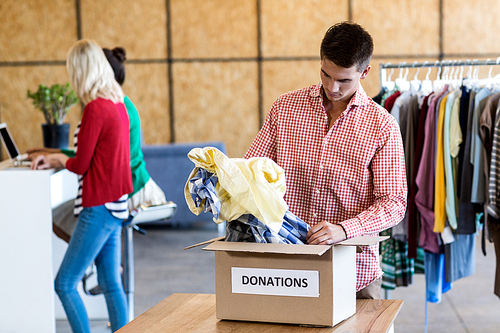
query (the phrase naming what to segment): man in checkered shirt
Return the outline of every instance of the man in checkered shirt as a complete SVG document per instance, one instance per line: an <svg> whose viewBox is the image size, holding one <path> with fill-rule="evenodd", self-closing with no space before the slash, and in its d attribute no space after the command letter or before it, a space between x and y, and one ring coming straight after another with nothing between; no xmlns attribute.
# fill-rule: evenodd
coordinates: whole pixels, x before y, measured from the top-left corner
<svg viewBox="0 0 500 333"><path fill-rule="evenodd" d="M306 238L309 244L331 244L357 236L377 235L381 231L394 226L401 221L405 213L407 192L403 145L399 127L393 116L367 96L359 82L368 75L371 68L369 64L373 51L373 41L369 33L356 23L344 22L332 26L326 33L321 44L320 82L315 85L286 93L275 101L260 131L244 157L269 157L284 169L287 188L285 195L289 210L311 226ZM380 298L382 271L379 264L379 244L365 247L356 257L357 271L356 289L358 298Z"/></svg>

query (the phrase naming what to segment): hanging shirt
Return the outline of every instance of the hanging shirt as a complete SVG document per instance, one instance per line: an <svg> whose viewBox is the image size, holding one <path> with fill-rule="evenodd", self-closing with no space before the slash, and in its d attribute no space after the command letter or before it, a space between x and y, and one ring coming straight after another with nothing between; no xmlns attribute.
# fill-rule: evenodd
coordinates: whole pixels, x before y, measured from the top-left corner
<svg viewBox="0 0 500 333"><path fill-rule="evenodd" d="M450 189L447 184L447 199L446 203L447 211L447 215L450 216L449 210L453 209L455 217L454 224L452 227L455 231L457 229L458 197L458 156L460 148L460 144L462 143L462 135L459 117L461 98L461 90L455 92L455 99L452 106L449 123L449 141L446 137L446 132L445 135L445 140L449 142L449 160L445 162L445 169L447 182L449 178L452 183ZM445 118L445 124L448 122ZM449 166L450 170L447 170Z"/></svg>
<svg viewBox="0 0 500 333"><path fill-rule="evenodd" d="M411 191L411 180L413 172L413 163L415 151L415 145L416 127L418 124L419 111L418 102L418 95L414 91L411 95L400 108L400 127L403 140L405 155L405 161L408 191ZM392 236L398 240L406 243L408 240L408 231L409 209L407 208L404 218L399 224L392 228Z"/></svg>
<svg viewBox="0 0 500 333"><path fill-rule="evenodd" d="M455 241L444 246L445 252L446 282L451 283L459 279L473 275L475 271L476 261L476 234L460 234L454 233Z"/></svg>
<svg viewBox="0 0 500 333"><path fill-rule="evenodd" d="M446 220L445 199L446 198L445 187L444 161L443 144L444 121L447 102L449 95L448 93L441 101L439 108L438 120L436 130L436 153L435 166L436 164L435 173L434 200L434 214L435 218L433 231L436 233L442 233L444 229Z"/></svg>
<svg viewBox="0 0 500 333"><path fill-rule="evenodd" d="M476 93L464 87L462 91L461 108L460 114L461 121L464 125L462 131L465 135L465 143L460 151L463 152L459 182L459 211L457 221L457 233L462 234L474 234L476 231L476 204L471 203L472 173L473 167L470 161L471 131L475 97ZM464 105L464 96L468 96L468 103ZM460 152L459 154L459 164L460 162Z"/></svg>
<svg viewBox="0 0 500 333"><path fill-rule="evenodd" d="M418 124L415 147L415 152L412 170L411 184L409 192L407 213L408 217L408 258L417 258L417 243L420 217L415 202L415 198L418 188L416 182L416 178L420 161L422 157L422 151L423 149L425 124L429 105L435 93L431 93L423 99L419 115Z"/></svg>
<svg viewBox="0 0 500 333"><path fill-rule="evenodd" d="M405 211L407 191L403 149L401 135L397 124L391 115L368 97L360 85L343 112L342 112L330 129L328 125L328 117L323 104L323 84L318 84L284 94L275 101L259 133L244 157L269 157L284 169L287 185L285 199L291 212L312 226L323 221L342 225L348 238L364 235L376 235L380 231L396 225L403 217ZM382 275L379 265L379 245L363 247L363 253L357 253L357 278L356 289L360 290Z"/></svg>
<svg viewBox="0 0 500 333"><path fill-rule="evenodd" d="M495 117L493 136L492 145L492 150L491 167L488 188L489 203L487 209L488 214L496 219L500 219L500 111L498 107L497 109Z"/></svg>
<svg viewBox="0 0 500 333"><path fill-rule="evenodd" d="M453 153L451 147L451 124L452 114L455 115L454 120L455 127L454 128L456 132L458 121L457 122L458 114L457 110L460 102L458 95L459 91L453 91L448 97L445 111L443 129L443 157L445 181L445 201L444 201L448 222L452 229L456 230L457 226L457 222L455 200L455 185L452 162L452 159L458 155L458 146L461 141L453 143ZM455 113L453 112L455 106Z"/></svg>
<svg viewBox="0 0 500 333"><path fill-rule="evenodd" d="M500 93L497 93L488 97L488 98L485 106L480 116L479 126L479 135L482 141L488 156L491 155L492 143L494 127L493 123L494 123L496 113L500 98ZM489 165L489 159L484 161Z"/></svg>
<svg viewBox="0 0 500 333"><path fill-rule="evenodd" d="M479 128L480 116L490 94L489 89L483 88L476 94L471 132L471 150L470 161L473 166L473 173L471 195L471 202L476 203L485 203L485 190L486 178L484 174L484 158L485 150L479 134Z"/></svg>
<svg viewBox="0 0 500 333"><path fill-rule="evenodd" d="M426 252L425 255L425 269L426 291L426 301L433 303L440 303L442 299L442 294L448 291L453 287L452 283L446 282L445 261L445 255Z"/></svg>
<svg viewBox="0 0 500 333"><path fill-rule="evenodd" d="M492 145L494 129L494 125L495 117L499 102L500 97L500 93L496 93L488 97L487 101L483 110L480 117L479 126L479 135L483 144L484 150L483 158L484 172L484 176L486 181L485 194L486 199L485 202L486 208L489 204L489 188L490 168L492 160Z"/></svg>
<svg viewBox="0 0 500 333"><path fill-rule="evenodd" d="M384 100L382 101L384 106L388 112L391 112L392 108L393 107L396 100L401 94L401 92L399 91L395 91Z"/></svg>
<svg viewBox="0 0 500 333"><path fill-rule="evenodd" d="M400 129L403 134L402 138L404 143L405 138L404 133L406 133L407 113L407 104L411 98L411 94L409 91L405 91L396 99L392 108L391 113L400 127ZM403 108L403 110L400 109Z"/></svg>

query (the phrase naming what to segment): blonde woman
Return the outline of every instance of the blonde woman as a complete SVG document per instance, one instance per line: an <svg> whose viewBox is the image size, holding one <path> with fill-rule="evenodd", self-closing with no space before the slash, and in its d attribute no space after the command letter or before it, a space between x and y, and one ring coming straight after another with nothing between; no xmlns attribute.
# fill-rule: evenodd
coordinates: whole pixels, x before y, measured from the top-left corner
<svg viewBox="0 0 500 333"><path fill-rule="evenodd" d="M94 262L97 268L99 284L103 291L106 300L112 332L127 324L127 305L120 274L121 256L121 236L122 220L128 216L127 203L128 194L133 190L131 178L129 138L129 121L123 101L123 93L120 86L115 80L113 71L100 46L95 41L83 39L74 44L67 54L67 68L73 88L85 106L75 141L76 155L73 159L62 153L38 156L32 163L32 169L65 168L79 175L80 186L73 213L79 217L55 281L55 288L64 308L73 332L90 332L90 326L86 310L77 290L77 286L83 277L86 269Z"/></svg>

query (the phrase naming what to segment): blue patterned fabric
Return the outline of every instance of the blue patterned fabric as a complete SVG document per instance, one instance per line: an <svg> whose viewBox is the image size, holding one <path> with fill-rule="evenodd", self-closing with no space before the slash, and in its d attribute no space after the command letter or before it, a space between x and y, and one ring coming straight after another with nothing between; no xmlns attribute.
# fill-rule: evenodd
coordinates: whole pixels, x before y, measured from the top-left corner
<svg viewBox="0 0 500 333"><path fill-rule="evenodd" d="M205 170L200 168L195 176L190 179L188 185L191 196L193 200L197 207L204 205L205 207L204 212L212 212L215 218L218 218L221 205L219 200L215 192L215 187L218 181L218 179L216 175Z"/></svg>
<svg viewBox="0 0 500 333"><path fill-rule="evenodd" d="M254 216L250 214L245 214L233 221L226 221L226 237L225 241L240 242L274 243L279 244L305 244L307 233L310 227L306 223L287 210L284 216L282 225L278 233L272 231L269 227ZM200 168L195 176L190 179L188 185L189 191L197 207L201 205L205 206L204 212L211 212L217 219L221 205L219 199L215 193L215 187L217 183L217 176L205 170Z"/></svg>

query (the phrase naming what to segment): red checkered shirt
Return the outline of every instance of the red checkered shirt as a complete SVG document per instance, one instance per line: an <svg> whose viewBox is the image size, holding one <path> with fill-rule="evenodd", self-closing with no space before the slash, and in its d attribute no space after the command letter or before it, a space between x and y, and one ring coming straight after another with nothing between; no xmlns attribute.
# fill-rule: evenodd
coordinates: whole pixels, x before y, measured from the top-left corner
<svg viewBox="0 0 500 333"><path fill-rule="evenodd" d="M284 169L287 187L285 198L290 211L312 226L322 221L341 224L349 238L362 235L377 235L380 231L392 227L402 220L406 207L407 188L403 146L399 127L393 116L367 96L360 84L347 106L329 130L327 113L323 105L323 91L321 83L284 94L275 101L260 131L244 157L269 157ZM357 280L356 287L358 291L383 275L379 262L379 244L364 247L362 253L357 253Z"/></svg>

